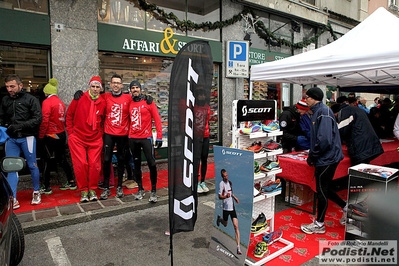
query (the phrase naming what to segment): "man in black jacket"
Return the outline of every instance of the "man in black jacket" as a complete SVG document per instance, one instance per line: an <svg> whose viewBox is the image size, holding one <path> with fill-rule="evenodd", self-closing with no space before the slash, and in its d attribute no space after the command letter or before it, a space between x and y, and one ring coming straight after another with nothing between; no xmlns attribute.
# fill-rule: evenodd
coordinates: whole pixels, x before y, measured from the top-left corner
<svg viewBox="0 0 399 266"><path fill-rule="evenodd" d="M33 185L33 196L31 204L41 204L40 187L40 175L36 159L36 138L42 118L41 106L38 99L31 95L26 93L23 89L23 84L21 78L17 75L11 74L5 77L5 85L9 95L4 96L0 105L0 125L7 127L7 133L10 138L6 141L5 150L6 156L19 156L22 151L29 167L31 174ZM16 195L18 180L18 176L16 172L10 172L7 178L13 192L14 200L14 204L13 208L16 209L20 207Z"/></svg>

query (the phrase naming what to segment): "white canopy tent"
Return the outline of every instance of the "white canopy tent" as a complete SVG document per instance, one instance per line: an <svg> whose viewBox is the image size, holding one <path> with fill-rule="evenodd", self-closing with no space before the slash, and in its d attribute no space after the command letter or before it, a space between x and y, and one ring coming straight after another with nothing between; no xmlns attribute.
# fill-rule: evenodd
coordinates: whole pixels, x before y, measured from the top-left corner
<svg viewBox="0 0 399 266"><path fill-rule="evenodd" d="M361 23L337 40L327 45L317 49L280 60L251 66L251 81L264 81L276 83L291 83L307 85L310 84L338 86L342 88L347 87L369 86L371 88L378 88L391 87L399 84L399 34L396 32L399 27L399 19L385 9L381 7L374 12Z"/></svg>

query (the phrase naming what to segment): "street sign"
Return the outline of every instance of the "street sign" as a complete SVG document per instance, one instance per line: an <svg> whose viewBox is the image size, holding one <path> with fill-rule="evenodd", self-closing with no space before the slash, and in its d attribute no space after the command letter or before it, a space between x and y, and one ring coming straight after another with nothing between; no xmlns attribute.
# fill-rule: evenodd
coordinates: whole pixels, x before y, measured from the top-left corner
<svg viewBox="0 0 399 266"><path fill-rule="evenodd" d="M249 41L227 41L227 47L226 52L227 50L226 58L227 56L226 65L226 77L239 78L249 78Z"/></svg>

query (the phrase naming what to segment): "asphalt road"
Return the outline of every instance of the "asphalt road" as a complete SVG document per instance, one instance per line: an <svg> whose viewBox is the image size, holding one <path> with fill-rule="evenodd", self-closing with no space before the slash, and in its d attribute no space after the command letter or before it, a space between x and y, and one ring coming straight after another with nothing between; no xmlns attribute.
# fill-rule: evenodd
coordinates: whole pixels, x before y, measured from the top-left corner
<svg viewBox="0 0 399 266"><path fill-rule="evenodd" d="M168 230L168 205L158 205L158 206L138 211L131 212L116 216L40 232L31 234L25 235L26 245L25 254L20 266L28 266L35 265L48 266L61 265L65 266L74 265L96 266L155 265L171 265L171 255L169 257L170 237L164 233ZM194 232L177 233L173 237L173 259L174 265L228 265L208 252L214 208L213 209L214 193L199 197L199 214Z"/></svg>

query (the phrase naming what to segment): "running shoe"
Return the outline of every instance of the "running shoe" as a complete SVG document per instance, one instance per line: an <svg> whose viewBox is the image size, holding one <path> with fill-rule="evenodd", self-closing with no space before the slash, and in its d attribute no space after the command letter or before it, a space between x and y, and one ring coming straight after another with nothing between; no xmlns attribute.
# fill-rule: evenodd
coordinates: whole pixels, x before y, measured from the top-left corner
<svg viewBox="0 0 399 266"><path fill-rule="evenodd" d="M263 150L262 143L260 141L256 141L254 142L253 142L251 146L247 147L246 150L253 151L254 153L258 153Z"/></svg>
<svg viewBox="0 0 399 266"><path fill-rule="evenodd" d="M267 151L272 151L280 149L282 149L282 145L279 143L273 140L271 140L267 142L263 145L263 148Z"/></svg>
<svg viewBox="0 0 399 266"><path fill-rule="evenodd" d="M267 165L265 166L263 163L260 169L261 171L266 172L271 172L269 171L280 169L280 167L279 162L275 162L273 161L271 162Z"/></svg>
<svg viewBox="0 0 399 266"><path fill-rule="evenodd" d="M254 257L259 258L263 258L268 252L268 246L266 242L262 241L257 243L254 252Z"/></svg>
<svg viewBox="0 0 399 266"><path fill-rule="evenodd" d="M324 234L326 232L325 227L324 225L320 226L316 224L316 221L312 222L314 223L308 224L303 224L301 225L301 229L304 233L311 234L315 233L318 234Z"/></svg>
<svg viewBox="0 0 399 266"><path fill-rule="evenodd" d="M125 196L124 195L123 188L120 186L118 186L116 190L116 196L117 198L121 198Z"/></svg>
<svg viewBox="0 0 399 266"><path fill-rule="evenodd" d="M249 134L257 132L261 130L261 126L258 124L256 124L251 127L241 128L240 131L241 134Z"/></svg>
<svg viewBox="0 0 399 266"><path fill-rule="evenodd" d="M20 206L19 201L14 198L13 203L13 209L15 210L19 208L20 208Z"/></svg>
<svg viewBox="0 0 399 266"><path fill-rule="evenodd" d="M41 188L40 191L41 194L51 195L53 192L51 188L51 187L47 188Z"/></svg>
<svg viewBox="0 0 399 266"><path fill-rule="evenodd" d="M237 254L240 255L242 254L240 247L241 246L237 246Z"/></svg>
<svg viewBox="0 0 399 266"><path fill-rule="evenodd" d="M209 188L207 186L205 182L201 182L200 184L202 188L203 192L206 192L204 193L209 192Z"/></svg>
<svg viewBox="0 0 399 266"><path fill-rule="evenodd" d="M257 233L265 229L267 229L266 228L268 224L265 216L264 213L260 213L257 218L253 221L251 228L251 232L253 233Z"/></svg>
<svg viewBox="0 0 399 266"><path fill-rule="evenodd" d="M200 181L197 186L197 193L199 194L204 193L204 191L202 187Z"/></svg>
<svg viewBox="0 0 399 266"><path fill-rule="evenodd" d="M350 204L348 205L348 209L352 210L355 214L360 216L367 217L368 215L368 209L367 198L362 201L354 204Z"/></svg>
<svg viewBox="0 0 399 266"><path fill-rule="evenodd" d="M98 198L95 191L93 190L89 190L88 194L89 198L89 201L94 201L98 200Z"/></svg>
<svg viewBox="0 0 399 266"><path fill-rule="evenodd" d="M31 204L33 205L37 205L41 203L41 195L39 191L34 191L32 195L32 199Z"/></svg>
<svg viewBox="0 0 399 266"><path fill-rule="evenodd" d="M274 243L280 239L281 239L282 235L283 235L283 231L280 229L278 229L274 231L265 235L262 237L263 241L267 243L268 245L269 246Z"/></svg>
<svg viewBox="0 0 399 266"><path fill-rule="evenodd" d="M259 174L260 172L260 167L257 161L254 161L254 172L255 174Z"/></svg>
<svg viewBox="0 0 399 266"><path fill-rule="evenodd" d="M139 200L143 199L144 195L145 195L144 190L139 190L137 194L135 195L135 199L138 200Z"/></svg>
<svg viewBox="0 0 399 266"><path fill-rule="evenodd" d="M150 202L156 203L157 201L157 196L155 191L153 191L153 193L152 191L149 199L149 203Z"/></svg>
<svg viewBox="0 0 399 266"><path fill-rule="evenodd" d="M279 178L272 182L269 182L268 184L261 187L261 191L264 192L268 193L278 191L282 189L282 185L280 180Z"/></svg>
<svg viewBox="0 0 399 266"><path fill-rule="evenodd" d="M279 125L279 121L275 120L277 121L273 121L267 124L268 125L262 124L262 130L265 132L271 132L276 131L280 129Z"/></svg>
<svg viewBox="0 0 399 266"><path fill-rule="evenodd" d="M219 214L216 221L217 226L219 227L222 219Z"/></svg>
<svg viewBox="0 0 399 266"><path fill-rule="evenodd" d="M63 185L59 187L61 188L58 189L65 191L63 190L76 190L77 188L77 186L75 182L68 182Z"/></svg>
<svg viewBox="0 0 399 266"><path fill-rule="evenodd" d="M100 199L103 200L107 200L108 198L111 194L110 190L109 188L105 188L100 195Z"/></svg>
<svg viewBox="0 0 399 266"><path fill-rule="evenodd" d="M82 191L81 193L81 197L80 201L81 203L88 202L89 202L88 193L87 191Z"/></svg>

